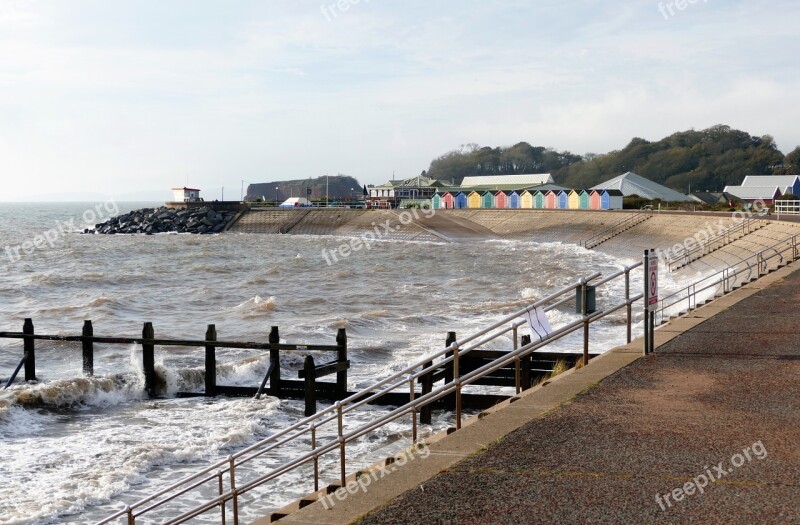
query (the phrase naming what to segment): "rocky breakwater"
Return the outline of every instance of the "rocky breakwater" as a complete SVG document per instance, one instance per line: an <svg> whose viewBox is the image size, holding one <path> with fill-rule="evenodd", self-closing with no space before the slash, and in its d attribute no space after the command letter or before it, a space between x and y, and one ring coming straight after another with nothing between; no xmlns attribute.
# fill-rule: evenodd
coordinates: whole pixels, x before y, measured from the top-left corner
<svg viewBox="0 0 800 525"><path fill-rule="evenodd" d="M86 230L85 233L109 234L134 234L179 233L206 234L222 232L235 216L235 212L217 212L207 207L203 207L188 209L175 209L164 207L158 208L145 208L114 217L103 223L96 225L94 230Z"/></svg>

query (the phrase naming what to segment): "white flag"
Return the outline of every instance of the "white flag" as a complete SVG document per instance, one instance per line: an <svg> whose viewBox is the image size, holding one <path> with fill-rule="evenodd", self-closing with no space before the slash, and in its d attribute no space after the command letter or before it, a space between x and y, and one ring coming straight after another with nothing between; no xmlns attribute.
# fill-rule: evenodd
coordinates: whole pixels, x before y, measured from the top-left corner
<svg viewBox="0 0 800 525"><path fill-rule="evenodd" d="M528 311L528 317L532 338L538 336L540 341L542 341L548 337L553 331L544 311L541 307L537 307L534 311Z"/></svg>

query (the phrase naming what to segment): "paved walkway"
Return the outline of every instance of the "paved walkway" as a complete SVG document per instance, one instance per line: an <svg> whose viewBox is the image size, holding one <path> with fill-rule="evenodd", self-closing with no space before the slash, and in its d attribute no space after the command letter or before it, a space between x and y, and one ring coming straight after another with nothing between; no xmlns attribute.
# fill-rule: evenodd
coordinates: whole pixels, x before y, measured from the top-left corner
<svg viewBox="0 0 800 525"><path fill-rule="evenodd" d="M681 333L657 332L662 344L655 355L638 359L563 406L525 424L485 450L452 465L363 518L360 524L511 523L800 523L800 343L796 334L800 325L800 272L794 272L762 289L750 291L744 300L723 298L708 306L716 316L685 320L686 326L697 325Z"/></svg>

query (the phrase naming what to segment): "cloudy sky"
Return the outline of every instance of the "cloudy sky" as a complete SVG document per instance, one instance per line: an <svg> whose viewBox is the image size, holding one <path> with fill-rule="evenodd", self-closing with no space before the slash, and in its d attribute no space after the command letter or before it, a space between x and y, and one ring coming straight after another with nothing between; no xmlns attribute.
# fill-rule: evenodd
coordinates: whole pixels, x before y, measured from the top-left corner
<svg viewBox="0 0 800 525"><path fill-rule="evenodd" d="M620 149L634 136L657 140L676 131L724 123L757 135L772 134L785 154L800 143L799 1L793 0L697 0L693 3L649 0L324 0L0 0L0 200L71 199L93 192L122 199L138 191L166 198L170 187L187 183L203 189L205 198L239 198L241 183L344 173L368 184L417 175L433 158L466 143L496 146L522 141L581 153Z"/></svg>

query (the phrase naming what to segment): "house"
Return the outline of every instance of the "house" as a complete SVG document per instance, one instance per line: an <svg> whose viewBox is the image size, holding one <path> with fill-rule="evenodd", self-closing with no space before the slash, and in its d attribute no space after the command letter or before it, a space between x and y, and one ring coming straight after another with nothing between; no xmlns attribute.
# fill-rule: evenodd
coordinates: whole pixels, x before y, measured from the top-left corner
<svg viewBox="0 0 800 525"><path fill-rule="evenodd" d="M569 190L567 198L568 203L567 207L570 209L580 209L580 193L575 190Z"/></svg>
<svg viewBox="0 0 800 525"><path fill-rule="evenodd" d="M200 198L200 190L186 187L182 187L180 188L172 188L173 194L173 202L199 202L203 199Z"/></svg>
<svg viewBox="0 0 800 525"><path fill-rule="evenodd" d="M541 191L536 191L534 197L534 207L538 209L542 209L545 208L545 193Z"/></svg>
<svg viewBox="0 0 800 525"><path fill-rule="evenodd" d="M596 190L591 190L589 199L590 203L590 209L597 210L602 209L602 205L601 200L602 199L601 194L603 192Z"/></svg>
<svg viewBox="0 0 800 525"><path fill-rule="evenodd" d="M495 204L494 200L495 200L494 194L490 191L485 191L481 197L481 208L494 208Z"/></svg>
<svg viewBox="0 0 800 525"><path fill-rule="evenodd" d="M690 198L683 194L631 172L626 173L595 186L590 189L601 190L619 190L623 196L628 196L637 195L646 199L653 200L660 200L666 202L691 202Z"/></svg>
<svg viewBox="0 0 800 525"><path fill-rule="evenodd" d="M370 207L377 208L394 208L398 206L402 200L410 200L414 201L430 199L438 190L444 186L441 181L427 177L422 176L418 176L402 180L391 180L382 185L368 187Z"/></svg>
<svg viewBox="0 0 800 525"><path fill-rule="evenodd" d="M467 208L481 208L481 196L478 192L472 191L467 198Z"/></svg>
<svg viewBox="0 0 800 525"><path fill-rule="evenodd" d="M557 192L557 209L568 209L568 198L569 194L566 190L562 190Z"/></svg>
<svg viewBox="0 0 800 525"><path fill-rule="evenodd" d="M619 210L623 209L623 193L619 190L612 189L610 190L601 190L601 209L606 210Z"/></svg>
<svg viewBox="0 0 800 525"><path fill-rule="evenodd" d="M586 190L582 190L579 192L580 208L585 210L590 209L590 192Z"/></svg>
<svg viewBox="0 0 800 525"><path fill-rule="evenodd" d="M780 188L775 186L763 187L727 186L726 186L724 192L733 196L733 197L746 203L752 204L758 202L762 202L766 205L771 205L773 201L778 200L783 193Z"/></svg>
<svg viewBox="0 0 800 525"><path fill-rule="evenodd" d="M445 209L452 209L455 207L454 203L455 199L454 195L450 192L445 192L442 196L442 204Z"/></svg>
<svg viewBox="0 0 800 525"><path fill-rule="evenodd" d="M509 204L508 195L502 191L498 191L494 196L494 202L496 208L508 208Z"/></svg>
<svg viewBox="0 0 800 525"><path fill-rule="evenodd" d="M558 196L556 191L552 190L546 192L545 197L545 209L556 209L558 206Z"/></svg>
<svg viewBox="0 0 800 525"><path fill-rule="evenodd" d="M468 199L465 193L459 192L455 197L454 201L455 207L459 209L467 208Z"/></svg>
<svg viewBox="0 0 800 525"><path fill-rule="evenodd" d="M521 203L521 208L530 209L534 207L533 198L533 194L527 190L526 190L521 193L520 197Z"/></svg>
<svg viewBox="0 0 800 525"><path fill-rule="evenodd" d="M521 207L520 199L520 195L516 191L512 191L508 196L508 207L515 209Z"/></svg>
<svg viewBox="0 0 800 525"><path fill-rule="evenodd" d="M442 207L442 197L439 193L435 193L431 198L431 208L435 210L441 209Z"/></svg>
<svg viewBox="0 0 800 525"><path fill-rule="evenodd" d="M761 176L747 175L742 182L742 187L760 187L765 188L774 186L777 187L782 195L790 193L797 196L800 195L800 175Z"/></svg>

